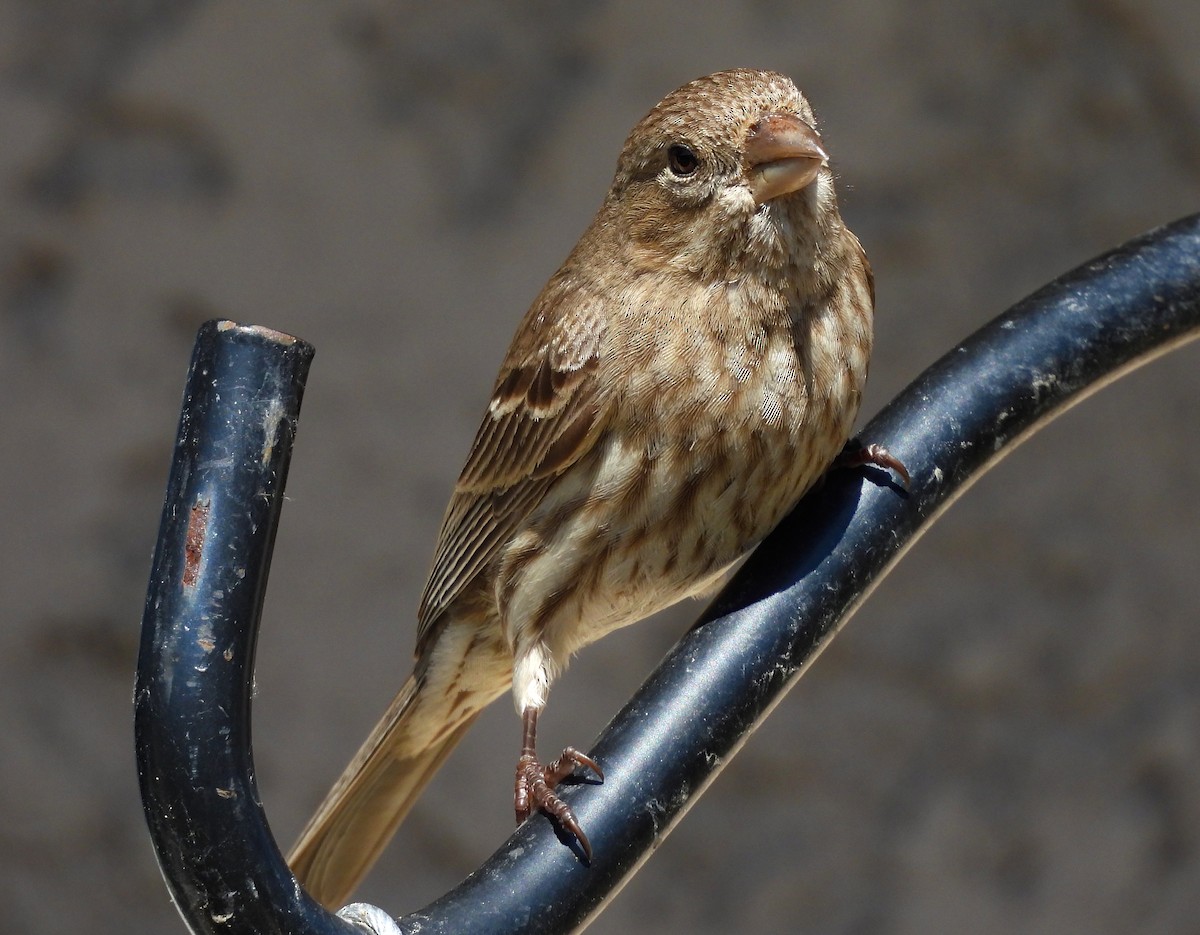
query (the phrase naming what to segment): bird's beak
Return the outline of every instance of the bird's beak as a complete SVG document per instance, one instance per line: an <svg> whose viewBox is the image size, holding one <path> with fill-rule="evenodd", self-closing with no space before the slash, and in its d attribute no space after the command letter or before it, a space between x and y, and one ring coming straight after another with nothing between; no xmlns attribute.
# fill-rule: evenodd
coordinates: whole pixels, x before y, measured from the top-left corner
<svg viewBox="0 0 1200 935"><path fill-rule="evenodd" d="M818 133L798 117L788 114L772 114L763 117L750 127L745 144L746 176L756 204L760 205L776 197L800 190L814 181L821 167L827 164L827 156Z"/></svg>

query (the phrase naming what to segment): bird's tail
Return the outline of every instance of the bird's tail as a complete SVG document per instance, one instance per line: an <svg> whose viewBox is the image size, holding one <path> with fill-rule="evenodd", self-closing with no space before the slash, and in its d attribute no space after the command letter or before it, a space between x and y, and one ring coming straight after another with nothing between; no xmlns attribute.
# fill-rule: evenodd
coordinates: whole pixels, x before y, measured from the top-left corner
<svg viewBox="0 0 1200 935"><path fill-rule="evenodd" d="M340 907L367 873L429 781L480 712L477 708L455 723L445 723L431 737L409 730L421 704L421 688L415 677L410 677L395 697L386 712L301 833L288 858L292 870L312 897L332 910Z"/></svg>

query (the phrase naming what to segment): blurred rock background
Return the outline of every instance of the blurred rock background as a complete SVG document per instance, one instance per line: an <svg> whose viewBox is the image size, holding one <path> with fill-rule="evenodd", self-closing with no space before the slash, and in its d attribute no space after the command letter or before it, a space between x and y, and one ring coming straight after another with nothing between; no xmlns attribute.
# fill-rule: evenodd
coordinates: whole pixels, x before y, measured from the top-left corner
<svg viewBox="0 0 1200 935"><path fill-rule="evenodd" d="M139 617L192 335L211 316L269 324L317 344L259 650L255 742L263 797L280 840L289 842L408 670L415 605L442 510L512 327L595 211L627 129L668 89L715 69L749 64L788 72L815 102L842 181L844 214L871 254L878 278L878 339L867 416L953 343L1049 279L1146 229L1200 209L1200 7L1190 0L780 3L437 3L195 0L0 0L0 790L0 905L9 931L183 932L157 871L136 795L130 697ZM599 932L1041 933L1194 933L1200 908L1200 655L1198 348L1188 348L1105 390L1006 459L922 541L592 930ZM479 864L508 834L517 720L503 703L482 721L430 791L361 895L397 913L422 906ZM593 646L557 686L542 730L545 749L594 737L699 608L689 607Z"/></svg>

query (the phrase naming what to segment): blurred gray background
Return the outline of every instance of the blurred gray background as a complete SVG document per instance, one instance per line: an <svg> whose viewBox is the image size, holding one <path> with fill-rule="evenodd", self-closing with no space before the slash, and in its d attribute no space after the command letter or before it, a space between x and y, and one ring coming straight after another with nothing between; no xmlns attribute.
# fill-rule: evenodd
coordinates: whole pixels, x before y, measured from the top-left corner
<svg viewBox="0 0 1200 935"><path fill-rule="evenodd" d="M790 73L815 103L842 182L844 214L869 251L878 277L878 338L866 417L959 339L1049 279L1144 230L1200 209L1200 11L1194 0L1005 2L481 3L0 0L0 790L0 913L11 932L183 932L157 871L138 802L132 750L131 688L141 607L192 337L200 321L219 316L286 329L319 347L303 412L260 647L255 732L262 795L279 838L289 842L409 669L415 606L441 513L512 328L599 204L627 129L669 89L715 69L749 64ZM1200 348L1190 347L1128 378L1066 415L987 476L918 545L593 929L598 932L1042 933L1195 933L1200 909L1200 580L1197 573ZM453 885L509 833L518 720L505 702L483 719L428 793L362 895L396 913L419 907ZM556 687L542 728L544 749L593 738L700 608L693 606L613 636L585 652Z"/></svg>

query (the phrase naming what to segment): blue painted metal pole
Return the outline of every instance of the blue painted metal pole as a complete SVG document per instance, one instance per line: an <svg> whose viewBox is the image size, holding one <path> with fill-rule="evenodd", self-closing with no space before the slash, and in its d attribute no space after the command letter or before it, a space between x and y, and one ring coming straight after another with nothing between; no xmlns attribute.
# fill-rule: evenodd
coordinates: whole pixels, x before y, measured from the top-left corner
<svg viewBox="0 0 1200 935"><path fill-rule="evenodd" d="M605 766L605 783L562 788L593 843L594 859L587 866L557 839L551 821L526 822L480 870L428 908L399 920L400 930L427 933L566 932L580 929L625 882L881 579L943 510L1001 457L1064 410L1119 376L1200 335L1200 214L1157 229L1060 278L994 320L927 370L861 432L864 440L885 445L906 463L914 482L906 493L873 469L834 472L762 545L600 737L591 751ZM270 450L281 466L267 477L248 468L264 452L260 404L234 404L193 387L202 361L223 355L200 346L220 337L209 325L198 341L147 603L137 689L137 750L147 816L168 884L193 931L326 933L350 929L300 892L269 832L254 789L249 743L249 699L253 646L287 457L296 411L290 407ZM246 475L215 473L200 451L248 465ZM297 342L291 376L300 387L311 350ZM253 534L239 532L241 515L254 511ZM210 504L202 536L194 528L203 504ZM246 373L234 385L247 387L263 381Z"/></svg>
<svg viewBox="0 0 1200 935"><path fill-rule="evenodd" d="M263 328L213 321L200 329L192 359L145 608L135 695L135 742L144 809L163 874L176 904L193 932L348 932L352 927L325 914L298 888L271 836L257 793L251 754L250 706L256 636L303 388L313 349L300 340Z"/></svg>

